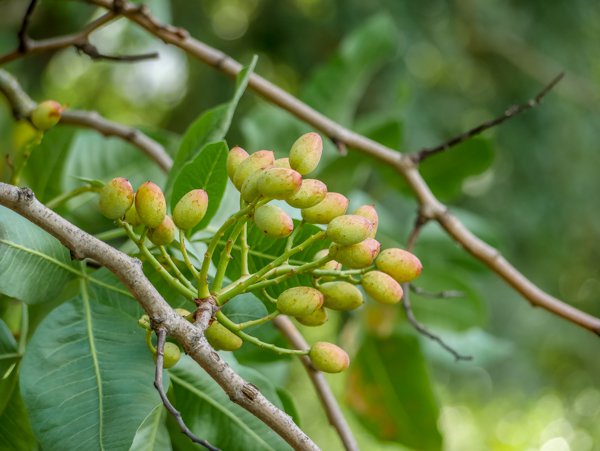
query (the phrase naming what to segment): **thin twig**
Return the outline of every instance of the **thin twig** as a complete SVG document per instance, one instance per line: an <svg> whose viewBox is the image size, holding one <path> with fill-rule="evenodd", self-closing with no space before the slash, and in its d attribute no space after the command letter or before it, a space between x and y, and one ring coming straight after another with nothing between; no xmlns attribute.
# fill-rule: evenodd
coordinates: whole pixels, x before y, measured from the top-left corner
<svg viewBox="0 0 600 451"><path fill-rule="evenodd" d="M429 291L415 285L411 283L410 286L410 290L414 293L421 296L429 298L445 299L454 298L460 298L465 296L464 292L456 290L446 290L435 292Z"/></svg>
<svg viewBox="0 0 600 451"><path fill-rule="evenodd" d="M78 44L74 44L74 46L78 51L87 55L93 60L105 60L115 62L136 62L151 59L155 59L159 57L158 52L151 52L142 54L126 55L109 55L99 52L96 46L87 41Z"/></svg>
<svg viewBox="0 0 600 451"><path fill-rule="evenodd" d="M38 0L31 0L28 6L25 14L22 21L21 26L17 34L18 38L18 50L22 53L26 53L28 49L29 39L27 34L30 22L31 17L36 6Z"/></svg>
<svg viewBox="0 0 600 451"><path fill-rule="evenodd" d="M323 374L314 368L310 360L307 356L301 356L299 357L307 372L313 384L329 420L331 426L335 428L347 451L358 451L359 447L345 418ZM273 324L280 330L293 347L297 349L307 349L309 346L305 339L288 317L281 315L273 320Z"/></svg>
<svg viewBox="0 0 600 451"><path fill-rule="evenodd" d="M198 444L211 451L220 451L219 448L213 446L207 441L196 436L188 427L185 423L181 414L170 402L163 388L163 374L164 348L167 334L165 329L161 327L155 330L157 336L156 357L156 366L154 386L158 392L163 403L168 412L174 417L178 424L182 433L188 437L193 442Z"/></svg>
<svg viewBox="0 0 600 451"><path fill-rule="evenodd" d="M412 154L411 157L417 164L434 155L445 151L462 143L483 132L484 131L499 125L508 120L511 119L524 112L539 105L543 99L564 76L564 73L559 73L556 77L551 80L536 96L525 103L513 105L506 109L503 114L491 120L486 121L467 131L453 137L441 144L430 148L424 148Z"/></svg>

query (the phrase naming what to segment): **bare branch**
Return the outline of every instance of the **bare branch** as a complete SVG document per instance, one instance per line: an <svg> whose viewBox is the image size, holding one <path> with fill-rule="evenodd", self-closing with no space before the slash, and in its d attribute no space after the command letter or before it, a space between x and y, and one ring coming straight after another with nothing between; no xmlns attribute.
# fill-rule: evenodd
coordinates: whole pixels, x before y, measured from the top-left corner
<svg viewBox="0 0 600 451"><path fill-rule="evenodd" d="M456 290L445 290L437 292L433 292L426 290L411 283L410 288L411 292L424 297L442 299L457 298L464 297L464 292Z"/></svg>
<svg viewBox="0 0 600 451"><path fill-rule="evenodd" d="M293 421L290 416L279 409L260 393L258 389L241 378L213 349L205 339L202 328L190 323L176 313L144 275L140 261L125 254L81 230L37 201L32 191L27 188L20 189L12 185L0 183L0 204L15 211L55 237L70 250L75 259L91 258L103 265L117 276L150 317L156 328L163 328L181 344L189 355L222 387L231 400L247 410L262 421L296 449L305 450L316 450L320 449L312 441Z"/></svg>
<svg viewBox="0 0 600 451"><path fill-rule="evenodd" d="M36 6L38 0L31 0L28 6L25 14L22 21L21 26L17 34L19 42L18 49L21 53L25 53L28 49L28 36L27 34L31 17Z"/></svg>
<svg viewBox="0 0 600 451"><path fill-rule="evenodd" d="M159 57L158 52L151 52L142 54L128 55L109 55L99 52L96 46L86 41L82 43L73 45L78 51L87 55L93 60L105 60L115 62L136 62L151 59L155 59Z"/></svg>
<svg viewBox="0 0 600 451"><path fill-rule="evenodd" d="M347 451L359 451L358 445L346 420L323 374L313 367L310 359L306 356L300 356L300 359L306 370L315 388L330 422L331 426L335 428L343 443L344 447ZM302 335L288 317L281 315L273 320L274 325L278 328L295 349L306 349L310 347Z"/></svg>
<svg viewBox="0 0 600 451"><path fill-rule="evenodd" d="M513 105L506 109L503 114L491 120L486 121L467 131L453 137L441 144L430 148L424 148L411 155L412 160L417 164L428 158L438 153L446 151L470 139L475 136L480 134L484 131L499 125L508 120L511 119L524 112L539 105L544 98L564 76L564 73L560 73L545 86L536 96L525 103L521 104Z"/></svg>

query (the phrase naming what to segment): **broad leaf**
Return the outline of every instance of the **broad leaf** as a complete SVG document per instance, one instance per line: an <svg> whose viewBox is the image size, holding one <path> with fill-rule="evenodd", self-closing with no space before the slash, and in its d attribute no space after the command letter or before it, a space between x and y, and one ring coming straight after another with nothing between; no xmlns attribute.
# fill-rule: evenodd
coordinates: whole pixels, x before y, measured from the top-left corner
<svg viewBox="0 0 600 451"><path fill-rule="evenodd" d="M256 64L257 58L256 55L250 64L240 71L236 80L236 89L232 98L229 102L222 104L203 113L187 129L182 139L178 150L175 156L173 166L170 172L167 184L167 189L171 188L177 179L184 165L194 159L205 145L209 143L223 140L228 132L234 113L247 85L249 77L252 73Z"/></svg>
<svg viewBox="0 0 600 451"><path fill-rule="evenodd" d="M289 450L289 445L267 426L249 412L230 401L220 386L187 356L169 371L174 389L174 399L176 407L180 410L186 423L195 434L207 440L212 444L224 450L232 451ZM230 363L238 374L259 388L262 393L278 406L282 406L275 389L267 379L255 371L237 364L231 359ZM180 442L184 448L190 440L180 434L171 436L174 444L178 449Z"/></svg>
<svg viewBox="0 0 600 451"><path fill-rule="evenodd" d="M23 360L20 383L23 396L37 437L43 448L48 450L87 449L128 450L138 429L148 414L161 402L153 387L154 364L144 342L143 333L134 320L115 309L84 297L80 297L61 305L45 318L32 337Z"/></svg>
<svg viewBox="0 0 600 451"><path fill-rule="evenodd" d="M68 281L73 279L77 271L74 267L68 250L57 240L35 225L11 210L0 206L0 292L23 301L29 304L41 303L51 300L60 292Z"/></svg>
<svg viewBox="0 0 600 451"><path fill-rule="evenodd" d="M204 189L208 195L208 207L205 215L201 222L193 230L199 230L207 226L218 209L227 184L227 174L226 165L228 150L226 143L224 141L220 141L204 145L197 155L190 161L183 166L174 181L171 198L172 209L181 197L186 193L194 189Z"/></svg>
<svg viewBox="0 0 600 451"><path fill-rule="evenodd" d="M3 379L8 369L12 367L14 363L18 360L17 348L17 344L11 332L4 321L0 320L0 379Z"/></svg>
<svg viewBox="0 0 600 451"><path fill-rule="evenodd" d="M7 400L6 407L0 416L0 449L14 451L30 451L37 448L36 442L28 416L19 390L17 386Z"/></svg>
<svg viewBox="0 0 600 451"><path fill-rule="evenodd" d="M165 423L167 415L167 411L161 403L153 409L140 426L136 433L134 440L129 451L168 451L172 450L169 434Z"/></svg>
<svg viewBox="0 0 600 451"><path fill-rule="evenodd" d="M440 450L442 446L442 438L437 428L438 408L424 360L420 348L418 339L414 334L401 331L397 331L394 335L384 339L369 334L365 336L351 365L346 392L348 403L366 429L379 439L387 441L394 441L418 450Z"/></svg>

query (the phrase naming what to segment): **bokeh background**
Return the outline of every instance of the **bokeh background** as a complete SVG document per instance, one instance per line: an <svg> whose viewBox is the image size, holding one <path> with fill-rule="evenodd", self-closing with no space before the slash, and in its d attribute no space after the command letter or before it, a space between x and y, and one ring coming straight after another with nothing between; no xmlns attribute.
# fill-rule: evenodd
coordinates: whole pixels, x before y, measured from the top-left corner
<svg viewBox="0 0 600 451"><path fill-rule="evenodd" d="M566 77L537 108L450 152L423 163L423 171L434 190L477 234L499 248L506 257L545 290L590 313L600 316L600 87L600 3L591 0L510 2L465 0L416 2L396 0L228 0L182 1L153 0L146 3L161 20L186 28L192 35L224 51L245 64L258 54L257 72L339 121L403 152L434 145L533 96L562 70ZM444 235L436 224L428 224L416 249L426 268L418 286L432 290L453 289L466 292L460 299L428 299L412 296L417 317L473 361L457 362L427 339L416 340L401 313L373 309L332 320L324 331L306 331L310 339L335 339L351 350L359 370L330 378L364 450L435 449L440 446L436 430L402 417L420 411L420 403L440 405L436 424L446 450L502 450L589 451L600 449L600 366L598 337L530 305ZM232 80L158 41L123 19L93 35L93 41L104 53L160 52L160 60L129 64L95 62L71 49L29 57L6 66L35 100L54 98L74 108L93 109L112 119L151 130L167 130L173 142L202 111L228 99L234 90ZM355 203L372 200L381 206L383 244L404 244L417 210L397 174L354 151L342 158L330 144L320 174L332 189L348 192ZM248 91L239 106L227 141L254 150L271 147L283 153L306 127ZM299 364L258 363L249 361L292 391L304 428L325 450L341 449ZM32 19L31 35L38 38L76 31L95 14L94 9L77 2L43 0ZM0 4L0 52L11 51L26 1L2 0ZM4 153L14 151L15 128L7 103L0 99L0 147ZM380 392L361 392L355 380L370 377ZM380 410L360 403L368 398L386 400ZM416 396L406 398L406 391L414 387ZM412 437L399 443L396 433ZM381 425L390 420L392 432Z"/></svg>

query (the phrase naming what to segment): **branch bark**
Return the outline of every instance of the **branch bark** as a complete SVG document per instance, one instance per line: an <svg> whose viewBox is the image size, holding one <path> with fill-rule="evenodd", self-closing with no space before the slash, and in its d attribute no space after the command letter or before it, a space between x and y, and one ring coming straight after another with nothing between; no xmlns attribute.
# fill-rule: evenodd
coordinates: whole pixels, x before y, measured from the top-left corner
<svg viewBox="0 0 600 451"><path fill-rule="evenodd" d="M255 415L297 450L319 450L317 446L293 421L291 417L276 407L253 386L237 375L208 343L203 335L203 327L207 326L208 321L203 322L202 327L191 324L176 313L148 280L142 271L141 262L121 252L81 230L39 202L29 188L21 188L0 182L0 204L13 210L55 237L70 250L76 259L91 258L106 267L118 277L150 317L156 328L163 328L181 344L185 350L223 389L227 393L231 400Z"/></svg>
<svg viewBox="0 0 600 451"><path fill-rule="evenodd" d="M249 79L249 86L268 101L280 107L325 134L331 139L376 158L394 168L406 181L420 205L420 211L425 218L437 221L456 242L495 272L534 306L542 308L600 336L600 319L579 310L543 291L520 272L495 249L477 237L460 222L434 195L418 171L418 167L410 154L403 154L346 128L325 116L254 72ZM161 24L152 16L147 8L123 1L120 13L163 41L178 47L197 59L233 78L242 68L241 64L224 53L190 36L186 30L168 25ZM109 9L113 6L113 0L88 0L88 2Z"/></svg>

